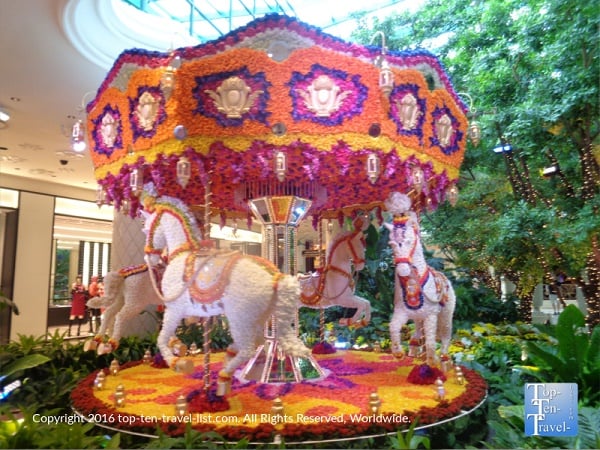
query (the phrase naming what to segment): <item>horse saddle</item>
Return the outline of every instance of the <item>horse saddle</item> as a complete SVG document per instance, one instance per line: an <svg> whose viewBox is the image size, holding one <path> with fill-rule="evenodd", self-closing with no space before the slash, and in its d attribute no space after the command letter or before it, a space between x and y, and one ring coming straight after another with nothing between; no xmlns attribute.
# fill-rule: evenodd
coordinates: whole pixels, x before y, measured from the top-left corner
<svg viewBox="0 0 600 450"><path fill-rule="evenodd" d="M323 284L322 269L306 274L299 274L297 277L301 287L301 291L300 298L302 303L306 305L314 305L320 301L323 291Z"/></svg>
<svg viewBox="0 0 600 450"><path fill-rule="evenodd" d="M191 277L196 274L190 285L190 294L192 299L197 302L205 304L211 303L220 299L229 283L233 267L238 260L244 256L239 252L227 252L226 254L212 253L214 254L197 256L193 258L194 264L187 262L184 277L184 282L189 282Z"/></svg>

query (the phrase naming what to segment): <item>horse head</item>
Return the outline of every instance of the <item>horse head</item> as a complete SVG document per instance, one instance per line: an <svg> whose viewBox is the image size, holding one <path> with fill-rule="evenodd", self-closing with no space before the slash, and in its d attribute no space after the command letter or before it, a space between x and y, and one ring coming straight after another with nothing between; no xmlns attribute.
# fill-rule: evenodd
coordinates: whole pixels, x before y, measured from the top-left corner
<svg viewBox="0 0 600 450"><path fill-rule="evenodd" d="M410 275L414 262L415 253L420 247L419 228L418 221L414 213L409 211L408 214L394 215L392 223L386 223L382 224L390 231L389 245L391 246L394 256L394 261L396 265L396 273L400 276L405 277Z"/></svg>

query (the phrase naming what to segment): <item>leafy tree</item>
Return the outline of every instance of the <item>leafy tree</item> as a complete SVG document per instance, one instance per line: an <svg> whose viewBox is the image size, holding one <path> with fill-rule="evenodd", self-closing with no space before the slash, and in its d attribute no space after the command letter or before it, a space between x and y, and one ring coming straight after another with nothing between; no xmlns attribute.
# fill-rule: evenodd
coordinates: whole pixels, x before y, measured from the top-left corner
<svg viewBox="0 0 600 450"><path fill-rule="evenodd" d="M582 288L587 300L589 326L600 324L600 175L599 114L600 58L598 32L600 21L600 6L593 0L428 0L416 11L388 17L369 23L363 18L363 27L355 33L357 40L367 44L375 30L384 31L392 51L425 46L441 58L458 92L468 92L462 97L470 107L470 120L479 122L482 132L480 146L469 144L462 170L461 198L455 209L443 205L423 223L437 243L460 266L467 268L477 277L497 289L497 281L487 275L490 265L517 283L523 319L530 319L533 288L541 281L552 277L555 270L563 271ZM498 145L510 146L511 150L500 153L491 152ZM552 176L542 177L540 172L549 168Z"/></svg>

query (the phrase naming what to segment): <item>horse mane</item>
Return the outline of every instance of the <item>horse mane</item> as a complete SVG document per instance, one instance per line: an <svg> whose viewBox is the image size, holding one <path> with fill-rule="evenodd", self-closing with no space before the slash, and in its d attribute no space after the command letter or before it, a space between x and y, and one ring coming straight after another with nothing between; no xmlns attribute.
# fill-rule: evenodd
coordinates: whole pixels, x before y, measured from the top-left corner
<svg viewBox="0 0 600 450"><path fill-rule="evenodd" d="M341 241L347 238L352 235L357 231L353 230L350 230L352 231L346 231L338 234L334 240L331 241L329 245L326 252L326 258L328 261L330 257L332 252L336 245L338 245L340 241Z"/></svg>
<svg viewBox="0 0 600 450"><path fill-rule="evenodd" d="M202 239L202 232L198 226L197 221L187 204L178 198L167 196L161 196L156 199L155 206L158 209L167 210L177 215L182 216L190 228L190 234L200 240Z"/></svg>

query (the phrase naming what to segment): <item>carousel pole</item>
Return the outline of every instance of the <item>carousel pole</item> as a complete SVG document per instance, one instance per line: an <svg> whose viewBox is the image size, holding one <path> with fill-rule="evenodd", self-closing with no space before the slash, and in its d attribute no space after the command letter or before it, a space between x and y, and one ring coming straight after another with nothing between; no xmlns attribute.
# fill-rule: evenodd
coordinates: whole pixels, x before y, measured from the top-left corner
<svg viewBox="0 0 600 450"><path fill-rule="evenodd" d="M263 184L258 191L249 196L249 206L255 217L263 224L263 257L269 260L284 274L297 275L297 228L308 212L312 203L310 189L292 188L288 185L282 183L285 177L285 157L278 153L276 157L279 183L275 182ZM247 364L242 373L242 378L260 381L261 383L299 381L306 379L320 378L324 373L312 355L301 358L285 354L278 343L278 332L274 318L271 317L264 326L264 343L258 347L254 356ZM296 318L296 332L299 326Z"/></svg>
<svg viewBox="0 0 600 450"><path fill-rule="evenodd" d="M203 365L204 369L203 376L204 391L208 393L210 386L210 360L211 342L210 337L213 322L211 317L205 317L203 321ZM204 227L202 239L206 241L210 240L210 231L211 225L210 221L211 215L211 197L210 176L208 176L205 184L204 219Z"/></svg>
<svg viewBox="0 0 600 450"><path fill-rule="evenodd" d="M319 328L320 342L325 342L325 308L321 306L319 310ZM318 244L319 250L319 261L322 267L323 263L323 257L324 253L322 249L323 249L323 222L322 218L319 222Z"/></svg>

